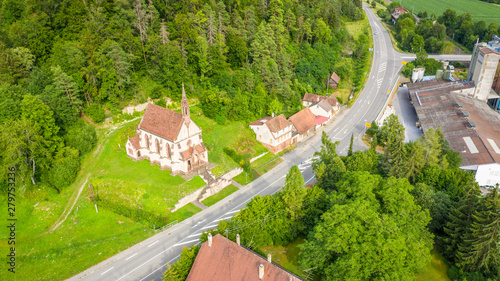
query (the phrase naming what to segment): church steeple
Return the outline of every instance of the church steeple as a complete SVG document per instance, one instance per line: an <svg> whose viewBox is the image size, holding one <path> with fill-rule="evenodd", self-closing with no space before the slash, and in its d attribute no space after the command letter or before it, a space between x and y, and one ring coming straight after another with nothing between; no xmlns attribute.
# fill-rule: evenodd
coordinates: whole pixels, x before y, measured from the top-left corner
<svg viewBox="0 0 500 281"><path fill-rule="evenodd" d="M182 114L184 121L189 128L190 118L189 105L188 100L185 93L184 85L182 82L182 98L181 102Z"/></svg>

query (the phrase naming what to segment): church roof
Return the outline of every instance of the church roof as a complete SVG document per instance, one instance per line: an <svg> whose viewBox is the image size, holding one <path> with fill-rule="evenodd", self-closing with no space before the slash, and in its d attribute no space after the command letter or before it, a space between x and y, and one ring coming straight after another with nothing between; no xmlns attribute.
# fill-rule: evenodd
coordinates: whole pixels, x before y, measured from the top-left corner
<svg viewBox="0 0 500 281"><path fill-rule="evenodd" d="M135 137L129 138L129 140L134 148L135 149L139 149L140 147L139 136L137 135L133 136Z"/></svg>
<svg viewBox="0 0 500 281"><path fill-rule="evenodd" d="M145 113L139 127L141 129L171 141L175 141L183 123L183 118L182 114L153 104L149 103L145 111Z"/></svg>
<svg viewBox="0 0 500 281"><path fill-rule="evenodd" d="M195 150L199 153L203 152L206 149L200 145L196 145L194 148L191 146L185 151L181 153L184 159L188 159L191 158L194 151Z"/></svg>
<svg viewBox="0 0 500 281"><path fill-rule="evenodd" d="M304 134L308 131L316 126L314 114L312 112L309 107L306 107L289 118L294 126L297 130L300 135Z"/></svg>
<svg viewBox="0 0 500 281"><path fill-rule="evenodd" d="M277 281L299 281L303 279L288 272L282 268L246 248L235 243L221 235L218 234L212 238L212 245L208 246L208 242L203 243L194 262L186 281L214 281L227 280L250 281L259 281L259 265L264 266L264 271L262 280Z"/></svg>

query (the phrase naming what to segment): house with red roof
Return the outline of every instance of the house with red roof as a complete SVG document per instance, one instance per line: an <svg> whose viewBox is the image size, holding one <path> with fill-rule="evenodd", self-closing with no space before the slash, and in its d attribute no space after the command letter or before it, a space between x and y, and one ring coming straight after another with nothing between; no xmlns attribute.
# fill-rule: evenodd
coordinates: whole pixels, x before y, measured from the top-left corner
<svg viewBox="0 0 500 281"><path fill-rule="evenodd" d="M239 234L236 239L236 243L219 234L213 237L208 233L208 240L201 247L192 266L186 281L220 281L227 280L250 281L304 281L301 278L289 272L278 265L272 262L272 257L268 254L267 259L259 255L240 244Z"/></svg>
<svg viewBox="0 0 500 281"><path fill-rule="evenodd" d="M295 143L305 138L312 133L313 133L317 125L315 122L315 117L308 106L290 117L289 119L293 125L295 130L292 136L292 143Z"/></svg>
<svg viewBox="0 0 500 281"><path fill-rule="evenodd" d="M275 117L265 117L253 122L249 124L250 128L254 131L256 135L256 139L269 149L272 153L277 153L281 151L289 146L291 142L292 132L293 126L291 122L287 120L283 114Z"/></svg>
<svg viewBox="0 0 500 281"><path fill-rule="evenodd" d="M394 25L396 22L401 15L410 12L403 7L396 7L393 11L391 15L391 17Z"/></svg>
<svg viewBox="0 0 500 281"><path fill-rule="evenodd" d="M208 164L208 155L202 139L202 130L190 118L189 105L183 85L182 88L182 98L181 103L182 113L180 113L149 103L142 119L138 126L136 135L128 140L126 144L127 156L136 161L147 159L153 164L157 164L163 169L170 169L174 175L179 173L186 174L196 169Z"/></svg>

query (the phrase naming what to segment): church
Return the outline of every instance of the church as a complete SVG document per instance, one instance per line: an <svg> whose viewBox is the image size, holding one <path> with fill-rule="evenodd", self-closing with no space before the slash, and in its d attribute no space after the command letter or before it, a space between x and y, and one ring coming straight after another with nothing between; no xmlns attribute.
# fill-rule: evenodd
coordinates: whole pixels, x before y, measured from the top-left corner
<svg viewBox="0 0 500 281"><path fill-rule="evenodd" d="M182 85L182 99L181 103L182 113L178 113L174 111L149 103L142 119L138 126L136 135L128 140L126 144L127 156L136 161L147 159L153 164L157 164L163 169L167 169L171 170L173 175L180 174L187 174L193 170L208 164L208 160L207 151L203 143L202 136L202 130L190 119L189 104L185 94L184 85Z"/></svg>

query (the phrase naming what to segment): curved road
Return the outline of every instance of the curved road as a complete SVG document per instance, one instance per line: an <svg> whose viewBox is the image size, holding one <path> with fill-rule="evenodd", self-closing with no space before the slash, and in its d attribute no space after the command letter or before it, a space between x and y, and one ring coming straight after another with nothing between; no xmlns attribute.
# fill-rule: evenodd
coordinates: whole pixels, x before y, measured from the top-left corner
<svg viewBox="0 0 500 281"><path fill-rule="evenodd" d="M203 211L184 221L104 261L69 279L70 280L161 280L165 265L178 259L183 247L198 243L199 236L202 231L216 227L219 221L229 219L249 202L253 196L272 194L278 191L284 184L285 175L293 165L299 165L307 185L314 182L314 176L311 166L311 159L315 151L319 150L321 145L321 132L298 145L296 149L284 156L284 161L273 169L250 184ZM363 2L363 7L368 17L373 32L378 32L374 37L374 56L372 68L364 89L351 109L343 111L335 120L324 128L332 140L341 142L336 150L342 155L346 154L352 133L358 140L365 130L364 123L373 121L383 106L388 96L388 90L393 84L397 76L402 61L412 59L415 55L398 53L393 49L391 40L386 30L377 19L374 13ZM366 149L363 145L357 140L354 145L354 150ZM463 59L462 55L457 60Z"/></svg>

